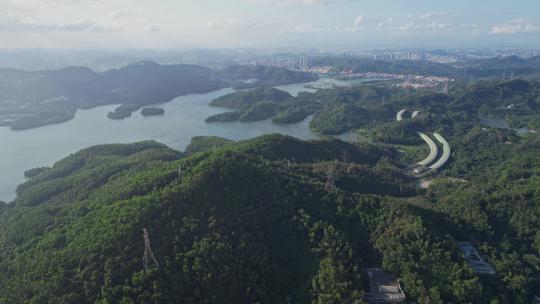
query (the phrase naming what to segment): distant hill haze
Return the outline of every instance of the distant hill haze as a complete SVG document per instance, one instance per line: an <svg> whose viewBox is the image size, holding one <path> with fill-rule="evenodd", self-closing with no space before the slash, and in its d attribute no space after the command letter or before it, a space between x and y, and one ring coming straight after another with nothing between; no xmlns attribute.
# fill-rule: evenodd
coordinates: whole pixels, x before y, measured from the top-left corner
<svg viewBox="0 0 540 304"><path fill-rule="evenodd" d="M254 79L258 82L273 85L285 84L309 81L314 77L308 73L289 71L281 68L236 66L217 71L202 66L185 64L171 65L162 65L148 61L129 65L121 68L99 73L83 67L72 67L56 70L30 72L12 69L0 69L0 125L8 126L14 129L26 129L66 121L72 118L77 109L85 109L108 104L120 104L125 105L114 115L110 115L111 118L121 118L129 116L132 112L144 106L169 101L181 95L196 93L204 93L230 86L234 86L245 79Z"/></svg>
<svg viewBox="0 0 540 304"><path fill-rule="evenodd" d="M195 93L204 93L227 87L241 89L307 82L316 79L313 74L274 67L243 65L232 65L219 70L214 70L207 67L187 64L169 65L161 65L154 62L146 61L99 73L85 67L71 67L58 70L37 71L31 72L12 69L0 69L0 126L8 126L14 130L25 129L63 122L72 119L77 109L86 109L107 104L120 104L118 108L108 114L110 119L124 119L143 107L172 100L178 96ZM540 76L540 56L526 59L514 56L485 59L476 59L457 63L453 65L426 61L395 60L385 61L356 57L342 57L334 56L315 59L313 64L331 66L335 73L346 70L357 72L374 72L419 75L442 76L465 80L476 79L509 79L513 77L532 78ZM303 119L314 111L303 109L291 109L286 113L278 110L275 105L268 103L256 105L252 114L241 113L225 114L227 117L215 117L210 120L257 120L276 116L276 122L289 122Z"/></svg>
<svg viewBox="0 0 540 304"><path fill-rule="evenodd" d="M505 57L497 57L486 59L474 59L454 64L447 64L424 60L374 60L369 58L353 57L322 57L315 60L315 64L321 66L330 66L334 72L338 72L349 70L355 73L365 72L380 73L403 74L410 74L430 76L442 76L458 78L489 78L494 77L501 78L506 71L509 78L512 73L516 76L525 76L538 75L540 71L540 56L533 57L525 59L515 56L509 56Z"/></svg>

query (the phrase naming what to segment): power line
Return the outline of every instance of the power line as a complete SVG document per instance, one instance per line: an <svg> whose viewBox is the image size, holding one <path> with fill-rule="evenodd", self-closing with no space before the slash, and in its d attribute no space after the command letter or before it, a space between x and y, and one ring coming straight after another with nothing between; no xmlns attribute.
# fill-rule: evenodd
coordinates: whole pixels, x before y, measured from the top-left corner
<svg viewBox="0 0 540 304"><path fill-rule="evenodd" d="M143 227L143 235L145 246L145 250L143 256L143 264L145 268L145 271L148 271L148 257L149 255L157 268L159 269L159 264L154 255L150 245L150 241L147 229Z"/></svg>

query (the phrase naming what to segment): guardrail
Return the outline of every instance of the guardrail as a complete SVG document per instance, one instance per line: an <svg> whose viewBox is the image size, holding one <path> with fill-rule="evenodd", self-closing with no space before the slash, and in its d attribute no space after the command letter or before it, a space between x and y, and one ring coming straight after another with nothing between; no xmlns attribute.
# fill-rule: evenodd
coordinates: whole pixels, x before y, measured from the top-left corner
<svg viewBox="0 0 540 304"><path fill-rule="evenodd" d="M436 170L442 167L449 160L451 153L450 145L448 143L439 133L434 133L434 137L443 145L443 154L439 160L434 164L429 169Z"/></svg>
<svg viewBox="0 0 540 304"><path fill-rule="evenodd" d="M403 119L403 114L408 110L404 109L400 111L399 111L396 116L396 120L398 121L402 121Z"/></svg>
<svg viewBox="0 0 540 304"><path fill-rule="evenodd" d="M427 166L433 162L436 158L438 154L438 149L436 144L430 137L425 134L421 132L417 132L423 140L427 143L430 148L430 153L427 158L418 163L418 165L425 166Z"/></svg>

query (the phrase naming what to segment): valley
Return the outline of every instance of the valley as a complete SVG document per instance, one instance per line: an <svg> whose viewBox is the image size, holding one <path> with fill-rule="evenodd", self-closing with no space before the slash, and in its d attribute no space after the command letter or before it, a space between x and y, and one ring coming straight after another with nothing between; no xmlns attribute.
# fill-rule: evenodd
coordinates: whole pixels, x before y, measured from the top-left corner
<svg viewBox="0 0 540 304"><path fill-rule="evenodd" d="M20 131L0 128L0 136L8 144L2 151L2 167L17 174L2 176L3 196L0 205L0 303L69 303L146 302L173 303L178 301L227 303L240 302L360 303L391 295L420 302L493 303L526 303L534 294L540 269L539 205L540 147L535 118L540 112L538 81L518 79L508 81L488 80L450 85L447 89L411 90L381 81L314 89L320 81L292 85L220 90L181 96L155 106L156 117L145 116L135 108L126 119L112 120L105 116L120 105L106 105L78 111L69 122ZM372 292L383 280L398 292ZM508 123L486 125L485 117Z"/></svg>

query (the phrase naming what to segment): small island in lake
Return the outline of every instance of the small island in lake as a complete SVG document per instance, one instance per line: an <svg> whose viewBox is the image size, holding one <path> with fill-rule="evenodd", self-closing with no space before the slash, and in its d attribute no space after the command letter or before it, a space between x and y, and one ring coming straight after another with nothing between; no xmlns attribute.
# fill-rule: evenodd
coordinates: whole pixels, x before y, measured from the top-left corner
<svg viewBox="0 0 540 304"><path fill-rule="evenodd" d="M112 111L107 114L107 118L114 120L121 120L126 118L131 117L132 113L140 108L140 106L128 104L123 104L118 107Z"/></svg>
<svg viewBox="0 0 540 304"><path fill-rule="evenodd" d="M164 115L165 111L164 109L155 107L146 107L141 110L141 115L146 117L151 116L159 116Z"/></svg>
<svg viewBox="0 0 540 304"><path fill-rule="evenodd" d="M217 98L210 103L210 106L227 108L235 111L222 113L208 117L205 122L220 122L243 121L258 121L274 117L280 112L280 108L286 106L285 103L293 98L288 92L283 91L270 87L258 87L258 88L242 91L240 91Z"/></svg>

